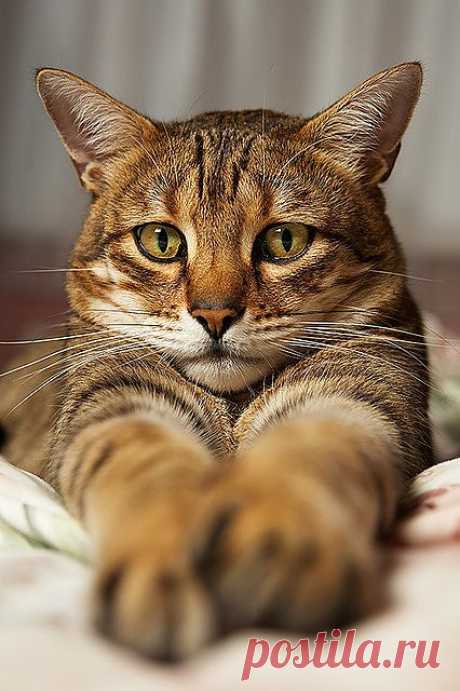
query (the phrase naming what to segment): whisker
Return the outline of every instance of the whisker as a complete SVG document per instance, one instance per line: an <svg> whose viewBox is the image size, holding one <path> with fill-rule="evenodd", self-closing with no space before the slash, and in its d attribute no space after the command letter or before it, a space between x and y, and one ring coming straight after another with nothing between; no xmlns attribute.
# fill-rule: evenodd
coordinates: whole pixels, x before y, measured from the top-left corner
<svg viewBox="0 0 460 691"><path fill-rule="evenodd" d="M51 358L67 352L70 350L77 349L81 347L81 343L76 345L68 346L68 347L54 351L35 360L18 366L12 369L5 372L0 373L0 378L2 378L29 367L33 366ZM98 340L92 341L92 343L98 342Z"/></svg>
<svg viewBox="0 0 460 691"><path fill-rule="evenodd" d="M91 332L83 334L71 335L64 336L60 337L55 337L36 339L20 340L4 341L0 341L0 345L28 345L38 343L42 343L83 338L94 335L98 335L100 331L98 332Z"/></svg>
<svg viewBox="0 0 460 691"><path fill-rule="evenodd" d="M289 316L294 316L298 314L310 315L311 314L324 314L347 313L353 314L355 313L376 316L388 319L395 319L394 315L389 315L380 311L381 310L352 306L347 307L340 307L332 309L326 309L328 310L320 309L305 310L286 312L285 314Z"/></svg>
<svg viewBox="0 0 460 691"><path fill-rule="evenodd" d="M370 269L365 273L374 273L388 275L415 280L428 282L439 283L444 283L447 281L440 279L435 279L427 277L422 277L403 273L387 271L385 270Z"/></svg>
<svg viewBox="0 0 460 691"><path fill-rule="evenodd" d="M5 417L8 417L29 400L38 393L54 382L63 377L71 371L79 368L83 365L87 364L93 360L90 359L83 362L72 363L47 379L43 382L11 408L8 412ZM101 354L110 354L110 352L121 352L120 350L114 351L107 349Z"/></svg>
<svg viewBox="0 0 460 691"><path fill-rule="evenodd" d="M359 336L363 339L370 340L374 342L383 342L388 345L402 352L411 358L416 362L424 369L429 370L428 364L421 360L413 353L399 344L398 339L393 339L383 336L378 336L365 334ZM341 334L336 335L332 334L332 339L342 338ZM342 335L351 335L353 338L354 334L353 333L349 334L345 333ZM326 331L326 336L327 338L327 329Z"/></svg>
<svg viewBox="0 0 460 691"><path fill-rule="evenodd" d="M424 329L431 332L433 334L439 339L447 346L452 348L456 354L460 355L460 350L455 346L451 344L456 343L460 340L459 339L449 338L439 333L425 322L424 323Z"/></svg>
<svg viewBox="0 0 460 691"><path fill-rule="evenodd" d="M45 366L27 373L18 378L18 381L26 381L50 369L57 368L71 368L78 364L82 363L87 355L93 353L104 352L101 349L101 344L100 344L91 348L84 348L74 353L71 361L64 358L60 358L56 361Z"/></svg>
<svg viewBox="0 0 460 691"><path fill-rule="evenodd" d="M168 181L165 176L158 162L153 155L151 148L146 146L140 139L137 144L141 146L143 151L158 174L158 175L164 186L164 189L166 189L170 186Z"/></svg>
<svg viewBox="0 0 460 691"><path fill-rule="evenodd" d="M307 320L305 321L298 321L292 324L277 325L272 329L278 331L286 330L295 332L301 326L319 330L322 329L327 329L331 331L330 327L334 326L337 332L348 333L345 331L340 331L340 326L347 330L348 328L353 335L361 335L365 336L368 334L360 334L360 331L356 331L353 329L359 329L374 328L379 331L391 330L392 332L397 331L415 337L419 336L413 332L404 332L404 331L378 325L356 324L352 322L314 321ZM422 346L425 342L422 336L420 334L420 340L413 342ZM406 342L408 342L407 339L400 339Z"/></svg>
<svg viewBox="0 0 460 691"><path fill-rule="evenodd" d="M353 313L374 316L387 320L396 321L396 316L386 314L374 309L360 308L353 306L346 308L334 309L326 311L322 310L306 310L298 312L292 312L286 313L286 316L306 315L315 314ZM441 334L431 327L424 320L423 325L425 330L429 331L448 346L452 347L459 355L460 353L452 344L457 342L459 339L448 338ZM384 328L388 330L394 328L400 332L414 336L418 336L413 332L405 331L401 329L396 329L395 327L391 327L379 325L371 325L360 322L359 326L366 326L376 328ZM424 337L419 334L420 339ZM333 322L325 322L329 323Z"/></svg>
<svg viewBox="0 0 460 691"><path fill-rule="evenodd" d="M385 366L389 366L393 369L402 373L406 376L416 381L424 386L428 386L428 382L421 379L412 373L407 371L395 364L384 359L366 352L354 349L337 346L333 346L330 344L319 341L309 341L307 347L316 346L319 348L323 347L327 349L334 350L338 352L353 353L378 362L380 364L384 364ZM288 338L287 340L288 344L290 342Z"/></svg>
<svg viewBox="0 0 460 691"><path fill-rule="evenodd" d="M62 272L66 273L71 272L93 272L96 270L93 266L92 268L58 268L40 269L20 270L16 270L8 271L7 273L23 274L36 273L55 273Z"/></svg>
<svg viewBox="0 0 460 691"><path fill-rule="evenodd" d="M14 406L8 412L5 417L8 418L12 414L35 395L58 379L62 377L66 374L66 371L61 371L56 374L50 377L37 387Z"/></svg>
<svg viewBox="0 0 460 691"><path fill-rule="evenodd" d="M376 325L368 325L362 324L356 325L343 323L343 326L335 326L333 329L329 328L327 322L320 326L315 323L305 322L300 322L299 324L317 332L334 333L339 336L343 335L347 336L378 339L386 341L393 340L391 341L415 345L420 348L425 348L426 340L420 335L420 340L410 340L407 338L397 338L391 335L392 333L397 332L417 337L416 333L389 328L390 334L384 333L382 334L364 333L359 330L355 330L354 327L358 329L374 328L378 331L386 332L385 327L380 327ZM331 325L340 324L335 322L330 322Z"/></svg>
<svg viewBox="0 0 460 691"><path fill-rule="evenodd" d="M143 349L148 351L144 353L136 358L125 363L124 362L124 366L129 366L141 361L146 357L151 354L151 352L146 345L144 346L143 347ZM142 348L142 347L141 345L140 348Z"/></svg>
<svg viewBox="0 0 460 691"><path fill-rule="evenodd" d="M270 370L273 372L275 369L268 357L260 348L255 348L257 355L261 357L266 363Z"/></svg>
<svg viewBox="0 0 460 691"><path fill-rule="evenodd" d="M390 363L382 358L365 352L349 348L345 348L325 342L316 340L312 342L311 338L307 340L300 338L293 337L289 338L284 337L281 340L286 343L294 345L298 343L303 347L312 348L317 350L323 347L327 349L337 350L339 352L352 352L388 365L403 372L426 386L427 382L421 380L411 373L407 372L393 363ZM298 351L292 351L286 352L286 354L293 355L297 357L302 357ZM277 341L272 339L272 345L277 346Z"/></svg>
<svg viewBox="0 0 460 691"><path fill-rule="evenodd" d="M420 339L419 343L422 344L426 342L431 345L423 334L418 334L415 332L402 329L395 327L391 327L380 324L359 323L349 322L323 321L307 321L296 323L307 325L312 327L318 325L322 326L335 325L342 325L346 327L353 328L374 329L393 332L410 336ZM449 339L436 332L436 331L425 324L425 328L435 334L437 338L442 340L446 346L450 346L455 349L453 343L456 343L458 339L449 338ZM291 313L290 317L293 316L297 313ZM299 315L304 313L298 312ZM434 341L434 345L438 344Z"/></svg>
<svg viewBox="0 0 460 691"><path fill-rule="evenodd" d="M302 149L297 152L287 160L278 172L278 175L281 175L283 171L287 168L287 166L304 153L311 151L315 148L313 144L310 144L310 145Z"/></svg>
<svg viewBox="0 0 460 691"><path fill-rule="evenodd" d="M101 343L107 343L109 342L127 340L120 336L114 336L95 340L91 343L93 344L97 343L94 348L88 348L80 350L73 354L77 358L83 354L89 353L96 351L100 348ZM22 381L42 373L43 372L54 367L56 367L62 364L62 358L59 358L58 361L51 363L46 366L25 375L19 378L19 381ZM64 351L60 351L66 353L70 350L75 348L76 349L80 348L80 344L72 348L64 349Z"/></svg>
<svg viewBox="0 0 460 691"><path fill-rule="evenodd" d="M86 311L97 313L103 313L107 312L109 313L132 314L138 314L150 316L156 316L155 312L151 312L142 310L126 310L121 308L117 309L97 309L93 308Z"/></svg>

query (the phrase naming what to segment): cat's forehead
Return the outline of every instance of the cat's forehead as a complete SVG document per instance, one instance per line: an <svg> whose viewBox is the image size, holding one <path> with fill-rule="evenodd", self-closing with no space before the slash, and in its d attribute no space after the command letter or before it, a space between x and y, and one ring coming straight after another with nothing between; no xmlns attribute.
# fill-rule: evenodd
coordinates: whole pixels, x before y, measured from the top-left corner
<svg viewBox="0 0 460 691"><path fill-rule="evenodd" d="M236 111L218 111L200 114L186 121L166 124L163 128L164 135L152 143L157 153L162 156L167 168L174 168L174 179L187 182L191 175L197 177L196 191L201 199L206 192L208 197L222 200L222 186L226 187L225 197L234 201L242 177L256 185L266 180L268 173L272 179L285 161L298 159L291 155L298 151L299 145L297 134L307 121L304 117L299 117L264 109ZM288 170L281 181L285 191L288 184Z"/></svg>
<svg viewBox="0 0 460 691"><path fill-rule="evenodd" d="M176 225L200 227L222 227L227 234L232 227L237 234L240 226L252 218L254 226L259 227L265 220L294 217L307 201L312 206L309 175L299 177L298 170L290 170L291 161L299 165L301 160L296 154L302 147L295 135L306 122L305 118L259 109L247 111L221 111L201 114L187 121L171 123L160 129L159 138L152 141L152 156L148 148L141 147L137 164L129 172L130 181L121 188L124 212L131 213L131 207L127 210L127 198L131 199L135 213L142 205L146 216L155 216ZM120 196L117 192L115 201L119 204ZM309 156L305 153L302 160Z"/></svg>
<svg viewBox="0 0 460 691"><path fill-rule="evenodd" d="M181 132L192 134L197 131L218 133L224 130L231 130L236 135L247 136L253 134L292 134L299 130L306 122L305 117L295 116L276 111L258 108L260 109L242 110L215 111L202 113L182 122L172 123L171 128L173 133Z"/></svg>
<svg viewBox="0 0 460 691"><path fill-rule="evenodd" d="M306 122L304 118L259 109L248 111L223 111L201 114L187 121L165 124L147 147L140 147L134 166L129 161L124 184L119 185L112 197L117 216L127 216L126 225L134 219L159 218L179 227L213 228L238 235L242 226L261 227L280 218L296 220L306 206L323 216L325 190L327 179L323 174L321 187L313 194L314 182L311 170L305 163L310 157L296 135Z"/></svg>

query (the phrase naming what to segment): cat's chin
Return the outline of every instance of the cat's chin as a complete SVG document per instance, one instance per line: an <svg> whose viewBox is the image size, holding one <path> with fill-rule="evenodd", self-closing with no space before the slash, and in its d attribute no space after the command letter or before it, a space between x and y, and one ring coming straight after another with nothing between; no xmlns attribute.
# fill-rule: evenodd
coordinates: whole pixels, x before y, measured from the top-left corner
<svg viewBox="0 0 460 691"><path fill-rule="evenodd" d="M216 392L223 393L245 391L251 386L262 380L270 371L266 362L260 361L233 361L230 358L213 361L214 360L193 361L183 364L181 368L184 374L191 380Z"/></svg>

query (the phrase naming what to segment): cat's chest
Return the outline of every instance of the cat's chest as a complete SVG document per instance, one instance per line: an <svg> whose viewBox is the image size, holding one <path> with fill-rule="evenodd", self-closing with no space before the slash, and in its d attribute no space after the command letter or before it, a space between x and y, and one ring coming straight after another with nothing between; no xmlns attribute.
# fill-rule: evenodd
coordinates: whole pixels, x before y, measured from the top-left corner
<svg viewBox="0 0 460 691"><path fill-rule="evenodd" d="M235 423L245 410L256 398L258 394L258 391L252 390L248 391L236 392L228 395L223 398L229 414L233 421Z"/></svg>

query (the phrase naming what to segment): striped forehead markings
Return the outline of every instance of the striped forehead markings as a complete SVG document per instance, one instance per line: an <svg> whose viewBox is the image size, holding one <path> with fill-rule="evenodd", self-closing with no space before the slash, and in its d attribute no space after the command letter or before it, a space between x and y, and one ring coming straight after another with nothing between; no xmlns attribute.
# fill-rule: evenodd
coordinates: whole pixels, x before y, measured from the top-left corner
<svg viewBox="0 0 460 691"><path fill-rule="evenodd" d="M224 191L226 179L222 172L226 161L231 157L232 150L237 149L233 144L233 137L237 135L231 130L224 130L217 136L211 136L210 132L206 138L201 132L195 133L195 163L197 170L197 191L199 199L203 199L205 191L205 181L207 181L207 191L209 196L220 196ZM233 160L232 169L231 188L228 193L232 200L236 195L241 175L248 167L251 149L258 135L254 134L246 140L238 160ZM205 175L208 167L209 173Z"/></svg>

